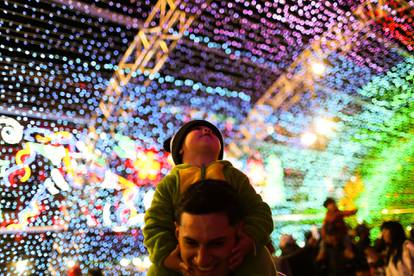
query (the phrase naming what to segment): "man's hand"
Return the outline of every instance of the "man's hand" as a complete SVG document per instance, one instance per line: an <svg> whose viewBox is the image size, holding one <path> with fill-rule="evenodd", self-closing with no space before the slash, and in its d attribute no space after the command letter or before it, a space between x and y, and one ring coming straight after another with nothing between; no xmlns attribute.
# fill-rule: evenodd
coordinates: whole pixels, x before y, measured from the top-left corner
<svg viewBox="0 0 414 276"><path fill-rule="evenodd" d="M240 231L238 244L233 248L231 257L229 260L229 266L231 270L233 270L241 264L248 253L253 250L254 246L254 242L252 238L248 235L242 231Z"/></svg>
<svg viewBox="0 0 414 276"><path fill-rule="evenodd" d="M188 266L182 261L180 254L180 249L178 244L177 246L165 259L163 263L163 264L166 268L180 272L185 275L189 275L187 274L190 273Z"/></svg>

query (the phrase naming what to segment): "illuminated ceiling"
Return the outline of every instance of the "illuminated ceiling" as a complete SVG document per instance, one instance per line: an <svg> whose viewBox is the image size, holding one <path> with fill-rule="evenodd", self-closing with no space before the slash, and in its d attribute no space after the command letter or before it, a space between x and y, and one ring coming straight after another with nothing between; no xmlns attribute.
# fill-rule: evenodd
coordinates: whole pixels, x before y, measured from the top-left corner
<svg viewBox="0 0 414 276"><path fill-rule="evenodd" d="M17 144L13 143L2 134L1 167L2 228L8 225L5 213L20 220L24 210L30 210L28 191L32 187L47 187L49 192L54 191L46 179L58 178L56 169L62 169L46 146L67 139L66 147L70 152L80 145L75 142L91 139L101 153L94 161L123 177L135 185L146 186L128 173L130 168L144 166L149 162L126 164L124 160L141 160L138 154L131 156L125 144L143 150L152 150L144 156L157 156L152 169L168 166L164 156L158 152L164 139L169 136L184 122L192 118L205 118L217 124L224 132L228 158L250 175L255 185L269 187L283 195L270 198L275 207L275 218L284 221L286 213L310 218L321 211L321 202L329 194L340 199L343 207L359 207L358 218L370 222L403 214L409 214L413 212L414 105L414 56L413 1L208 1L184 1L176 7L187 16L194 16L194 21L183 29L183 35L165 56L167 60L152 74L138 69L116 94L110 94L110 81L120 69L121 59L141 30L157 26L144 24L158 1L92 1L35 0L29 1L1 1L0 6L0 63L2 78L0 85L1 114L18 122L25 129ZM106 117L100 104L114 102L113 113ZM23 164L33 161L32 179ZM89 198L89 194L72 193L68 198ZM148 186L158 177L143 176ZM279 177L272 174L279 165L283 186ZM76 157L60 152L63 161ZM51 203L57 211L62 214L62 205ZM37 157L29 154L30 146L36 150ZM400 217L407 222L412 221L412 215ZM72 139L66 136L58 131L71 133ZM64 184L58 187L66 192ZM52 170L43 170L44 165Z"/></svg>

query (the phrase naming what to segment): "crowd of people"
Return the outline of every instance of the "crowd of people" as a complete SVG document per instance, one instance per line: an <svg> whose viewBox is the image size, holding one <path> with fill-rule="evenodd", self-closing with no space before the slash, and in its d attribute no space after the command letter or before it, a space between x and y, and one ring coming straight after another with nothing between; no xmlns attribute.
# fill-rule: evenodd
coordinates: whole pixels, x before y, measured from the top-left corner
<svg viewBox="0 0 414 276"><path fill-rule="evenodd" d="M401 223L397 221L384 221L381 225L381 234L379 238L371 241L370 234L370 228L363 224L357 225L354 229L347 227L343 219L344 217L355 214L357 210L339 211L333 198L328 198L324 205L328 210L324 221L320 229L320 239L316 238L311 232L305 233L305 247L299 247L291 235L286 234L281 237L279 246L281 250L281 255L274 258L278 271L286 275L353 276L414 276L414 230L407 236Z"/></svg>

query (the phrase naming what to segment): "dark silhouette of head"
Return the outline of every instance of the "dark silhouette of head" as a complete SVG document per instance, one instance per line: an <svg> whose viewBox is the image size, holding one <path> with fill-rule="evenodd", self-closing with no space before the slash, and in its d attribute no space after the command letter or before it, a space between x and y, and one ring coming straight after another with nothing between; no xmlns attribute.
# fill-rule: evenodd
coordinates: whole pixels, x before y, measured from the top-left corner
<svg viewBox="0 0 414 276"><path fill-rule="evenodd" d="M329 197L324 201L323 206L326 208L328 208L328 205L332 204L336 204L336 202L334 198L330 197Z"/></svg>

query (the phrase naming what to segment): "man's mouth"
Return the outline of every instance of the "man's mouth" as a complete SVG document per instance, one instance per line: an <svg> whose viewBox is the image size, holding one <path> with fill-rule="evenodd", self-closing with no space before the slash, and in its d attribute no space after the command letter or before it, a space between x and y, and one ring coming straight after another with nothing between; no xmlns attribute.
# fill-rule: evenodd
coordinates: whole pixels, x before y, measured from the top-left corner
<svg viewBox="0 0 414 276"><path fill-rule="evenodd" d="M196 269L202 273L207 273L212 272L215 268L215 266L203 267L201 267L197 266Z"/></svg>
<svg viewBox="0 0 414 276"><path fill-rule="evenodd" d="M211 271L214 267L215 266L211 266L207 267L196 267L201 271L206 272L207 271Z"/></svg>

